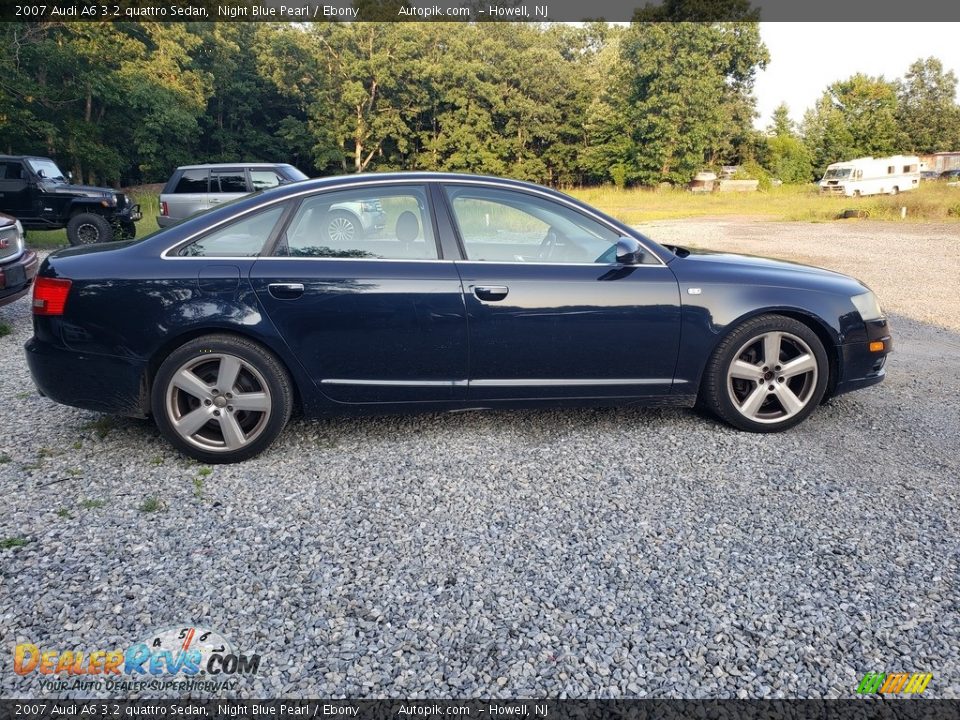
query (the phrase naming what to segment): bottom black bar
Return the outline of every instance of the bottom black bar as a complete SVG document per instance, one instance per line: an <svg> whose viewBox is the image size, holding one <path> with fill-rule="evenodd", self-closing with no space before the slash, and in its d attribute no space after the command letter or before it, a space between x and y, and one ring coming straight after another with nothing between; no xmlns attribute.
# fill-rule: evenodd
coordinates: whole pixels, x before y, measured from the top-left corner
<svg viewBox="0 0 960 720"><path fill-rule="evenodd" d="M132 718L253 718L281 720L307 718L362 720L410 720L464 718L484 720L505 720L509 718L524 720L687 720L937 720L960 720L960 700L938 700L917 698L889 700L877 696L854 700L461 700L147 700L125 701L101 700L0 700L0 719L83 718L91 720L116 720Z"/></svg>

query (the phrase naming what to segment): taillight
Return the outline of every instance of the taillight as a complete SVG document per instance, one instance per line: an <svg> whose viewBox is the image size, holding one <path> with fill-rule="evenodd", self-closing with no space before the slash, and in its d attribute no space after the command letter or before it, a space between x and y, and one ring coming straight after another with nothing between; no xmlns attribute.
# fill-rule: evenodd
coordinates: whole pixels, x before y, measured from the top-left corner
<svg viewBox="0 0 960 720"><path fill-rule="evenodd" d="M168 206L166 201L162 201L161 203L160 201L160 212L161 216L168 216Z"/></svg>
<svg viewBox="0 0 960 720"><path fill-rule="evenodd" d="M50 316L58 316L63 315L67 298L72 284L72 280L46 277L37 277L34 284L32 309L35 315Z"/></svg>

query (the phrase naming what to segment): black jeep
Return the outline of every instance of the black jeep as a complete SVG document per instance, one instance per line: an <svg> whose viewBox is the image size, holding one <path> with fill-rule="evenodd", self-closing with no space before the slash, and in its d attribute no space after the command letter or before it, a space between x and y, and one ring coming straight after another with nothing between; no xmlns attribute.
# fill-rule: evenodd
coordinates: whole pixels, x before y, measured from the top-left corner
<svg viewBox="0 0 960 720"><path fill-rule="evenodd" d="M128 197L111 189L71 184L52 159L40 157L0 155L0 211L17 218L25 229L50 230L66 228L70 245L80 245L115 240L132 239L136 233L135 221L142 219L139 205L132 204Z"/></svg>

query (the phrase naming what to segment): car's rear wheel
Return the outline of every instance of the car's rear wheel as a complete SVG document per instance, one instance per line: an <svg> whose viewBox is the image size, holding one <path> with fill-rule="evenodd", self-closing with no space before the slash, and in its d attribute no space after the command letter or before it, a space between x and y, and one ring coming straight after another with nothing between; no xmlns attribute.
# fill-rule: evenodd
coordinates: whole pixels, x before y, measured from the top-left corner
<svg viewBox="0 0 960 720"><path fill-rule="evenodd" d="M293 404L291 383L284 367L269 351L246 339L228 335L210 335L190 341L171 353L159 368L152 389L152 411L158 427L168 440L183 453L202 462L215 463L236 462L250 458L265 450L283 430L290 416Z"/></svg>
<svg viewBox="0 0 960 720"><path fill-rule="evenodd" d="M706 371L703 389L703 402L719 417L737 428L755 432L775 432L785 430L803 421L822 400L829 378L829 362L823 345L816 333L804 324L794 319L775 315L766 315L748 321L737 328L721 342L711 359Z"/></svg>
<svg viewBox="0 0 960 720"><path fill-rule="evenodd" d="M92 244L102 242L110 242L113 238L113 230L109 222L103 217L95 213L79 213L71 217L67 225L67 237L70 244L74 246Z"/></svg>

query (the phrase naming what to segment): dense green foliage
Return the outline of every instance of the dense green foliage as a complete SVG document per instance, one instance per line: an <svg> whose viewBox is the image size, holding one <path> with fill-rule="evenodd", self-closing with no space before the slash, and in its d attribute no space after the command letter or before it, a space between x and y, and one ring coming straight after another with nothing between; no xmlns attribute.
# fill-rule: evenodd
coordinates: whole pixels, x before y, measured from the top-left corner
<svg viewBox="0 0 960 720"><path fill-rule="evenodd" d="M4 23L0 29L0 150L51 155L80 180L127 184L164 181L178 163L226 161L287 161L312 174L402 169L470 171L505 175L557 185L684 183L703 167L738 163L789 182L804 182L827 163L861 154L960 147L960 113L953 99L957 79L934 59L917 61L899 84L860 75L831 85L798 131L783 109L768 133L754 131L753 78L770 60L747 2L740 22L683 23L685 3L674 0L638 13L629 28L596 23L579 26L508 23L325 23L312 25L255 23Z"/></svg>

